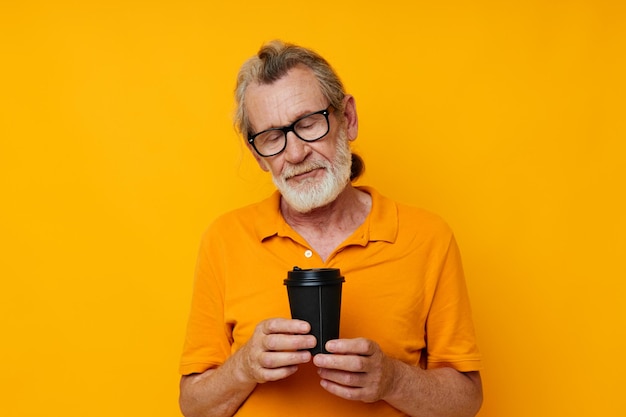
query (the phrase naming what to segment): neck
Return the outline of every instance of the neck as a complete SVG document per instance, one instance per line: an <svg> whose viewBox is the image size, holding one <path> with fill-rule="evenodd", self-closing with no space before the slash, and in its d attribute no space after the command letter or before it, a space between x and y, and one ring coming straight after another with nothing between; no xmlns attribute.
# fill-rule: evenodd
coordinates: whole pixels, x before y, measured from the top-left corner
<svg viewBox="0 0 626 417"><path fill-rule="evenodd" d="M299 231L306 230L310 232L324 232L333 228L340 230L354 230L363 222L369 213L371 206L371 197L366 193L348 184L335 200L328 205L314 209L310 212L302 213L295 210L283 199L281 199L281 212L286 222L293 228Z"/></svg>

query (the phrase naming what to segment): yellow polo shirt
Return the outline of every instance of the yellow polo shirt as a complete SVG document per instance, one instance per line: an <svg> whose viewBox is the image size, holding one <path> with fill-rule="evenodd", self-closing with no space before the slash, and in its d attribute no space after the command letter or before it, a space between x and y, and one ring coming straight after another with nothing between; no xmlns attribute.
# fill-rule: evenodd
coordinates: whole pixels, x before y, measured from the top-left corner
<svg viewBox="0 0 626 417"><path fill-rule="evenodd" d="M429 368L450 367L462 372L480 370L481 360L476 343L460 255L452 232L440 218L426 211L394 202L368 187L360 187L372 196L372 209L365 222L323 262L315 252L284 220L279 210L280 195L278 191L264 201L230 212L217 219L203 236L198 260L189 322L180 368L182 374L200 373L221 364L247 341L260 321L274 317L290 317L286 288L282 283L293 266L304 268L339 268L344 277L340 331L340 338L364 337L376 341L386 354L412 365ZM236 416L398 416L404 414L382 401L372 404L343 400L321 389L314 365L300 366L298 373L282 381L259 384L239 410Z"/></svg>

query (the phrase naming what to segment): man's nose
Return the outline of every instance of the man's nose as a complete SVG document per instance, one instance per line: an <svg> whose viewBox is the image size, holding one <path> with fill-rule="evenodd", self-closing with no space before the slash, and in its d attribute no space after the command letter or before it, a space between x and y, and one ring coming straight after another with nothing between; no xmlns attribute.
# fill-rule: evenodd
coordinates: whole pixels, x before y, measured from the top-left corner
<svg viewBox="0 0 626 417"><path fill-rule="evenodd" d="M296 164L302 162L310 152L310 147L308 143L300 139L296 136L294 132L288 132L286 136L287 144L284 152L286 160L292 164Z"/></svg>

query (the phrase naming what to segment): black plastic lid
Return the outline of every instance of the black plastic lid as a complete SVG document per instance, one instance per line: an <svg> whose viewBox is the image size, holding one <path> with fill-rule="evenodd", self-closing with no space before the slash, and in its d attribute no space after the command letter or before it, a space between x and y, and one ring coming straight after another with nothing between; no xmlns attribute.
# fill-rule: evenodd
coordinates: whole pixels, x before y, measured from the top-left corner
<svg viewBox="0 0 626 417"><path fill-rule="evenodd" d="M288 271L288 277L284 280L284 284L290 286L328 285L333 284L338 284L344 282L345 278L341 274L340 269L336 268L322 268L302 269L296 266L295 266L292 271Z"/></svg>

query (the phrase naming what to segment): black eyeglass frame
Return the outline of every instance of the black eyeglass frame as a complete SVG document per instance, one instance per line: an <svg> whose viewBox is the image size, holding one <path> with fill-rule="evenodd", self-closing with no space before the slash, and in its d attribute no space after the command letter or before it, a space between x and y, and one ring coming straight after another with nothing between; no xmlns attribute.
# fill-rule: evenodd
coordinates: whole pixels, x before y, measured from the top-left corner
<svg viewBox="0 0 626 417"><path fill-rule="evenodd" d="M289 125L281 127L267 129L255 134L248 134L247 140L261 157L271 157L280 154L286 149L287 143L287 134L292 131L296 137L301 140L309 143L317 141L325 137L330 132L330 127L329 114L334 108L331 104L325 109L307 114L302 116ZM321 114L325 117L327 125L327 131L316 139L305 139L298 135L298 134L295 130L295 126L301 121L306 118L317 114ZM283 147L277 152L267 155L261 153L256 147L254 140L257 136L272 131L282 131L285 139Z"/></svg>

